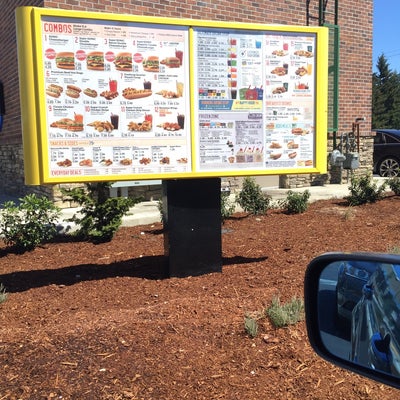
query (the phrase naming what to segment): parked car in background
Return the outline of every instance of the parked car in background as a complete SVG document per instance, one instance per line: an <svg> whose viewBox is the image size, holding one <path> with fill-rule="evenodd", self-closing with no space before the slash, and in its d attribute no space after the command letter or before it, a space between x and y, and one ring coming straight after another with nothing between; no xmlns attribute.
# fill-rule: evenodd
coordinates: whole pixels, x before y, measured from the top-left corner
<svg viewBox="0 0 400 400"><path fill-rule="evenodd" d="M400 265L386 264L380 264L376 269L368 283L364 288L362 298L354 309L352 317L352 325L351 342L352 348L350 360L375 370L379 370L400 378L400 269Z"/></svg>
<svg viewBox="0 0 400 400"><path fill-rule="evenodd" d="M376 267L375 263L352 261L354 262L343 261L339 267L338 278L336 287L337 307L337 312L339 317L350 321L352 316L353 309L361 298L363 293L362 291L364 286L368 281L372 273L375 271Z"/></svg>
<svg viewBox="0 0 400 400"><path fill-rule="evenodd" d="M390 129L375 129L376 136L374 137L373 164L374 173L378 174L383 177L393 177L400 176L400 130Z"/></svg>

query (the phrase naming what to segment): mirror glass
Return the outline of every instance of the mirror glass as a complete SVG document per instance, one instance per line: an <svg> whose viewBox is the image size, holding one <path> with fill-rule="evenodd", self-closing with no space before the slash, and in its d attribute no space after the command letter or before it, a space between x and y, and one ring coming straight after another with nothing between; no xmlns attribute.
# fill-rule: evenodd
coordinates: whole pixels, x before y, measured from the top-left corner
<svg viewBox="0 0 400 400"><path fill-rule="evenodd" d="M400 378L400 265L384 263L353 260L333 262L327 265L320 276L318 294L318 314L319 328L322 340L328 351L340 358Z"/></svg>

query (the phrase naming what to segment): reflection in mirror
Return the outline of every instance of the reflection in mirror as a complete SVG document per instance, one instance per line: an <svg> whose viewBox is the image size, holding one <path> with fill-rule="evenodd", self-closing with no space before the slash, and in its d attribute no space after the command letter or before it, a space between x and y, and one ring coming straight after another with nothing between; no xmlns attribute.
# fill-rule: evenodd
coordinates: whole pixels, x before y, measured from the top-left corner
<svg viewBox="0 0 400 400"><path fill-rule="evenodd" d="M400 377L400 265L360 261L346 261L332 262L324 269L320 277L318 295L318 319L321 338L327 350L337 357L368 368L381 371L396 377Z"/></svg>

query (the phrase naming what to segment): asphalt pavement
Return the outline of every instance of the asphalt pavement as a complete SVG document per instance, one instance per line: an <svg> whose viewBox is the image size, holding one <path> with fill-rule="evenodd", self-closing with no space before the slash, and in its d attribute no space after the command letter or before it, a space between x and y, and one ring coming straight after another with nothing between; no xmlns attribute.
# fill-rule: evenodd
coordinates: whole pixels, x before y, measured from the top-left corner
<svg viewBox="0 0 400 400"><path fill-rule="evenodd" d="M349 195L349 184L327 184L323 186L314 186L289 189L283 189L276 187L262 187L263 192L270 196L275 201L286 198L289 190L302 193L307 189L310 193L310 202L324 199L343 198ZM138 204L131 208L128 215L123 218L122 226L132 226L152 224L161 220L160 213L158 207L158 201L146 201ZM60 223L66 230L75 228L64 221L79 211L79 208L62 209ZM0 209L5 201L11 200L18 203L18 198L0 193ZM384 178L374 177L378 183L383 182ZM233 201L235 196L231 193L231 200Z"/></svg>

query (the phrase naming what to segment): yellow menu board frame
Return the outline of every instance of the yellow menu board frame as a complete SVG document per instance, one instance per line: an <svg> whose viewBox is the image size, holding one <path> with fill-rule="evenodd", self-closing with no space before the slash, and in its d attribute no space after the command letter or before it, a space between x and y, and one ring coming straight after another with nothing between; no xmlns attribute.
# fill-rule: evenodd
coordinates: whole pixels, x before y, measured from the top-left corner
<svg viewBox="0 0 400 400"><path fill-rule="evenodd" d="M20 6L16 11L22 126L26 184L30 185L83 182L268 175L314 173L327 173L327 160L328 29L323 27L307 27L166 18L74 11ZM57 21L72 21L84 33L85 24L98 24L110 29L140 28L146 33L140 46L162 53L153 43L172 47L177 44L183 46L185 55L183 65L172 65L178 54L160 60L164 73L158 76L157 84L183 80L185 90L178 100L169 98L151 103L143 100L139 108L129 99L114 107L112 95L104 79L97 79L105 98L84 106L81 99L67 98L66 94L77 96L84 94L66 88L74 85L78 72L70 73L67 69L54 72L55 54L44 41L43 27L46 21L53 22L51 40L59 46L68 45L70 38L64 36L62 22L57 29ZM119 107L124 110L124 131L129 121L136 131L123 132L119 138L112 131L96 130L97 110L107 109L107 115ZM154 120L150 123L154 136L142 131L146 120L139 123L128 120L138 116L147 118L148 109L157 116L157 128ZM233 57L242 65L242 83L250 86L241 91L229 88L237 74ZM84 127L75 118L80 109L90 109L91 122ZM120 72L122 84L137 83L136 73ZM61 92L48 93L57 86L57 79L63 80L62 96L67 100L55 102L52 95L61 96ZM102 38L89 38L81 41L88 49L99 45ZM97 72L88 71L79 74L81 82L90 83ZM293 71L288 79L295 102L289 100L288 85L280 77L289 71ZM179 114L181 110L185 110L185 122L169 121L173 114ZM280 57L288 57L288 47L293 50L290 63L282 63ZM121 42L121 48L133 38L126 35L123 40L115 39L113 44ZM266 47L275 51L273 56L259 56ZM81 136L83 129L90 130L89 136L83 140ZM267 72L259 81L258 66ZM82 59L85 69L89 54L87 50ZM141 69L145 61L138 57L135 62ZM226 72L228 86L220 91ZM303 76L308 74L311 82L300 83ZM307 57L313 60L307 72ZM132 154L136 161L136 167L132 166ZM115 54L109 52L111 57L115 65ZM304 46L308 39L313 46ZM144 75L141 70L137 75L142 79ZM62 126L67 120L68 130ZM92 165L94 158L99 167ZM158 39L147 40L154 35ZM166 89L157 94L168 93ZM225 65L225 50L228 58Z"/></svg>

